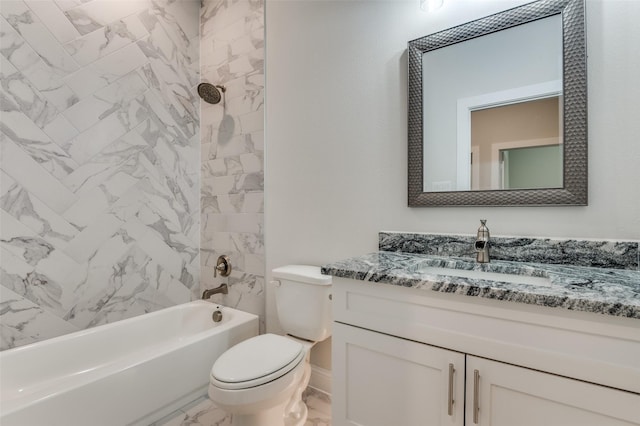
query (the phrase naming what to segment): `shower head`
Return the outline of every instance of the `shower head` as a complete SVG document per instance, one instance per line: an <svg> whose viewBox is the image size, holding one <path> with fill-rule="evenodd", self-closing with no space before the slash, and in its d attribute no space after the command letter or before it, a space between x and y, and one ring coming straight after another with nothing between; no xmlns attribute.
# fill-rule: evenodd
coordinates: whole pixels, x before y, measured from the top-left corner
<svg viewBox="0 0 640 426"><path fill-rule="evenodd" d="M221 91L223 94L226 90L224 86L219 85L215 86L209 83L202 83L198 85L197 90L200 97L206 102L212 104L218 104L222 97Z"/></svg>

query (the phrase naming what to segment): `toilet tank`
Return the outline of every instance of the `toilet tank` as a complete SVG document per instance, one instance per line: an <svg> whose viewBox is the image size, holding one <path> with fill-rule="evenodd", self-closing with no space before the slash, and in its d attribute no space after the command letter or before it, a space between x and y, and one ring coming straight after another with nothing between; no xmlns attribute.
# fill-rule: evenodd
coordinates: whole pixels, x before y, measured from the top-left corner
<svg viewBox="0 0 640 426"><path fill-rule="evenodd" d="M331 277L320 273L320 267L304 265L286 265L272 270L272 275L275 280L275 297L278 317L281 325L287 334L312 341L322 341L331 335L332 312L331 305Z"/></svg>

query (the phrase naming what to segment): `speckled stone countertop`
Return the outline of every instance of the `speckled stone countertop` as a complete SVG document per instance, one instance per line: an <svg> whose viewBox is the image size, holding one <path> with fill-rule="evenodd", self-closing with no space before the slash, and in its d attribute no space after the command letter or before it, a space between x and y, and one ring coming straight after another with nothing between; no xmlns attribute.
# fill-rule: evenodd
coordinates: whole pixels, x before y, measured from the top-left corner
<svg viewBox="0 0 640 426"><path fill-rule="evenodd" d="M322 273L333 276L447 293L515 302L640 319L640 271L625 270L497 260L487 264L478 264L469 258L436 256L430 255L381 251L336 262L322 266ZM541 286L434 274L420 270L426 267L437 267L544 277L549 279L551 286Z"/></svg>

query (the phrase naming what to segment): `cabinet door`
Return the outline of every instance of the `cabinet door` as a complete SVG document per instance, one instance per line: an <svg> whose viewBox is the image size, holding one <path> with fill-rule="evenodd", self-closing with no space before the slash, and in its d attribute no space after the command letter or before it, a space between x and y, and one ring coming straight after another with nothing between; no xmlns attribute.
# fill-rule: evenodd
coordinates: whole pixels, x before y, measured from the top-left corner
<svg viewBox="0 0 640 426"><path fill-rule="evenodd" d="M376 426L415 426L464 425L464 355L459 353L339 323L334 323L332 340L333 356L332 424L336 426L349 425ZM449 412L449 394L453 403Z"/></svg>
<svg viewBox="0 0 640 426"><path fill-rule="evenodd" d="M466 426L473 426L575 426L627 426L640 424L640 395L553 375L467 355L466 412ZM477 398L477 423L474 418L474 398ZM477 370L478 385L474 387L474 374Z"/></svg>

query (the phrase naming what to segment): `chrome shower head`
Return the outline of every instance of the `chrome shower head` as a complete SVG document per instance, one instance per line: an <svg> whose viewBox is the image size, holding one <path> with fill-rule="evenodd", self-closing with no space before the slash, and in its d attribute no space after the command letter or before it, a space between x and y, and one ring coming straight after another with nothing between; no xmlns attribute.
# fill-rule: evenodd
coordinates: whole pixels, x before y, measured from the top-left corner
<svg viewBox="0 0 640 426"><path fill-rule="evenodd" d="M211 83L202 83L198 85L197 90L200 97L206 102L212 104L218 104L222 98L222 94L227 90L224 86L209 84Z"/></svg>

